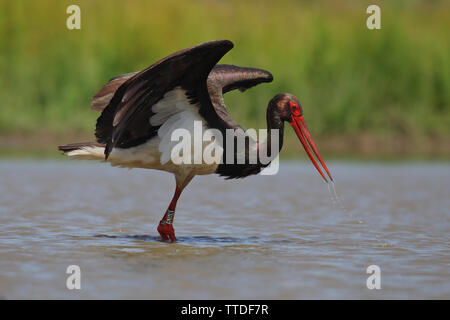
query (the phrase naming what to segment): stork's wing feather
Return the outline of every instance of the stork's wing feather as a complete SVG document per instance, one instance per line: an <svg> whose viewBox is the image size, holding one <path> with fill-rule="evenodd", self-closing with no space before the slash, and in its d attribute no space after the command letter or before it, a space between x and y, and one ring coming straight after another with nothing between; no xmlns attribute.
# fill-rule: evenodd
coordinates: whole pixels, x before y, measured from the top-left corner
<svg viewBox="0 0 450 320"><path fill-rule="evenodd" d="M149 119L154 114L151 107L160 100L168 92L177 87L182 88L187 94L192 104L196 103L200 106L199 113L209 122L216 124L221 121L215 112L208 95L206 84L207 77L211 70L221 57L233 47L232 42L225 40L208 42L179 51L161 60L144 70L132 76L122 84L115 92L107 107L103 110L102 115L97 119L96 136L99 143L106 143L105 158L107 158L114 146L126 146L137 140L144 140L155 134L159 128L150 124Z"/></svg>
<svg viewBox="0 0 450 320"><path fill-rule="evenodd" d="M211 71L208 77L208 85L211 90L210 94L214 96L223 94L235 89L239 89L240 91L244 91L254 86L263 82L271 82L273 79L271 73L265 70L252 68L244 68L231 65L216 65ZM119 87L129 79L139 72L132 72L114 77L105 84L99 92L94 95L91 105L91 108L97 111L101 111L107 106Z"/></svg>
<svg viewBox="0 0 450 320"><path fill-rule="evenodd" d="M223 93L225 93L238 88L240 91L244 91L258 84L265 82L271 82L273 78L272 74L268 71L262 69L243 67L222 64L220 65L216 65L210 73L208 77L208 84L212 86L214 82L214 87L221 87Z"/></svg>
<svg viewBox="0 0 450 320"><path fill-rule="evenodd" d="M133 76L139 72L135 72L133 73L129 73L117 76L110 79L108 83L106 83L98 93L93 96L93 99L91 104L91 108L98 111L102 111L108 105L118 88L125 82Z"/></svg>
<svg viewBox="0 0 450 320"><path fill-rule="evenodd" d="M207 82L210 99L218 116L225 122L229 128L236 128L240 127L234 120L227 111L223 98L223 94L232 90L237 89L244 91L254 86L264 82L271 82L273 78L272 74L265 70L253 68L248 68L231 65L216 65L208 76Z"/></svg>

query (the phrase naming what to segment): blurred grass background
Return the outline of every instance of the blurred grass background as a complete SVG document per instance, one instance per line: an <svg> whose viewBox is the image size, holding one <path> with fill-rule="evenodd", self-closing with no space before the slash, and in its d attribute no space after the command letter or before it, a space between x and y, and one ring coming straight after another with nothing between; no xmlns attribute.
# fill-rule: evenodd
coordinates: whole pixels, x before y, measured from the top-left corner
<svg viewBox="0 0 450 320"><path fill-rule="evenodd" d="M236 46L220 62L268 69L274 76L274 82L257 87L244 93L236 92L227 94L226 102L233 117L245 127L265 128L265 111L268 101L279 92L294 93L302 102L307 122L323 153L376 157L380 154L403 156L450 157L450 1L258 1L218 0L187 1L171 0L157 1L119 0L99 1L24 0L18 1L0 0L0 154L26 149L41 152L55 148L54 143L67 143L92 136L98 113L89 109L91 98L110 77L139 70L179 49L214 39L230 39ZM381 30L367 30L366 25L366 9L371 3L381 6ZM67 30L66 25L66 7L77 3L81 8L81 30ZM294 139L289 139L288 149L296 153L299 147Z"/></svg>

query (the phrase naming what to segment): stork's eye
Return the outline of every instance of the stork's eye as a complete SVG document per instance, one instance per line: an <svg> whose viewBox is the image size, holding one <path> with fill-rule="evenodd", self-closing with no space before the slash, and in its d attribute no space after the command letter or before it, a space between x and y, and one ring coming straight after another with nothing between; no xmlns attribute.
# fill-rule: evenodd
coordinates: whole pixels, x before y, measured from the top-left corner
<svg viewBox="0 0 450 320"><path fill-rule="evenodd" d="M291 101L290 102L291 113L296 116L300 116L301 114L301 112L299 106Z"/></svg>

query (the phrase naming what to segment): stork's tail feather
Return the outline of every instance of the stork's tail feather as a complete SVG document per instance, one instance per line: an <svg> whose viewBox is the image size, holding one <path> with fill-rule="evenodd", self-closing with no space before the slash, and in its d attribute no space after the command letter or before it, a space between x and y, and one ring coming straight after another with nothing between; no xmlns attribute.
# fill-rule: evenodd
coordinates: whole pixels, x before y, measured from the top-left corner
<svg viewBox="0 0 450 320"><path fill-rule="evenodd" d="M94 142L86 142L84 143L77 143L60 146L58 146L58 150L62 151L66 155L77 158L81 159L96 160L104 160L104 156L105 144L102 144Z"/></svg>

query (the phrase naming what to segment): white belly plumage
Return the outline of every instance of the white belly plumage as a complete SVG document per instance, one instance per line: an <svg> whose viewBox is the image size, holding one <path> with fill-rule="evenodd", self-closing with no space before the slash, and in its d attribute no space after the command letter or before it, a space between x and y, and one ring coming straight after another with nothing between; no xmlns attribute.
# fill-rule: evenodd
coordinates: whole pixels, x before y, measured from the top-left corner
<svg viewBox="0 0 450 320"><path fill-rule="evenodd" d="M162 99L151 108L154 114L149 120L150 124L154 126L161 126L158 130L158 134L142 144L131 148L114 148L108 158L107 162L114 166L133 168L144 168L160 170L171 172L177 175L189 173L193 175L199 175L210 174L216 172L218 165L217 163L207 164L203 162L200 164L194 164L194 155L191 156L192 164L188 163L176 164L172 161L171 154L173 147L180 142L172 140L172 132L177 129L186 129L194 138L194 121L202 121L203 131L209 128L205 121L200 115L198 106L190 104L183 89L178 87L166 93ZM81 159L100 160L104 160L104 148L96 146L84 146L82 148L68 152L68 156ZM204 147L212 142L204 142L202 147Z"/></svg>
<svg viewBox="0 0 450 320"><path fill-rule="evenodd" d="M171 172L176 174L181 171L188 171L196 175L212 174L217 170L218 164L208 164L204 163L200 164L174 164L171 159L163 164L161 160L163 153L159 151L159 144L161 140L159 137L154 137L145 143L135 147L129 148L114 148L107 161L113 166L132 168L142 168L160 170ZM90 160L104 160L104 148L95 146L87 146L76 150L68 152L67 155L74 158Z"/></svg>

